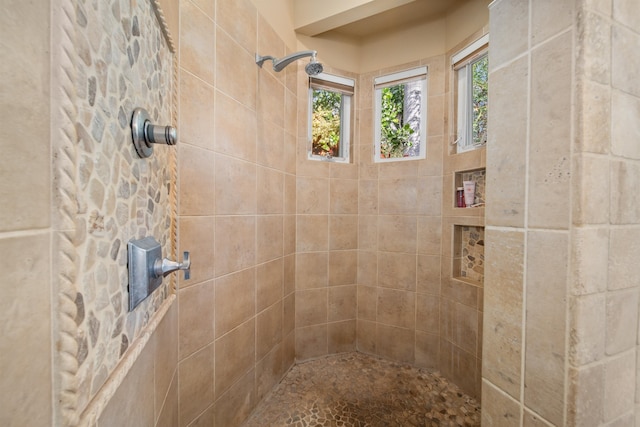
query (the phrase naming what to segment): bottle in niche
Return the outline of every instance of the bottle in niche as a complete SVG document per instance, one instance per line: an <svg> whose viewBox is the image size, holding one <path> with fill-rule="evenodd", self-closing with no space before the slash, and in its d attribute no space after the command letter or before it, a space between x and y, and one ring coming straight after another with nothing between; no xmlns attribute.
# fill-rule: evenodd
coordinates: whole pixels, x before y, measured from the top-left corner
<svg viewBox="0 0 640 427"><path fill-rule="evenodd" d="M464 191L463 187L457 187L456 192L456 206L459 208L465 207L464 195Z"/></svg>

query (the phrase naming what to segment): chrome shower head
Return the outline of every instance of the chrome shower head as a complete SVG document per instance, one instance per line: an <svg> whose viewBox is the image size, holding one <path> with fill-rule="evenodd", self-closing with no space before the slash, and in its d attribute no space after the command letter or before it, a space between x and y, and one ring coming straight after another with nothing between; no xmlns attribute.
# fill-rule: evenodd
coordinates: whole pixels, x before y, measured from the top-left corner
<svg viewBox="0 0 640 427"><path fill-rule="evenodd" d="M308 50L306 51L302 51L288 55L280 59L278 59L272 56L261 56L257 54L255 56L256 63L260 68L265 60L272 60L273 64L273 71L280 72L288 65L294 61L306 57L312 57L311 62L304 68L308 75L316 75L322 72L323 68L321 64L316 61L316 56L317 52L314 50Z"/></svg>
<svg viewBox="0 0 640 427"><path fill-rule="evenodd" d="M323 70L323 65L315 60L315 56L305 67L305 69L306 73L310 76L314 76L320 74Z"/></svg>

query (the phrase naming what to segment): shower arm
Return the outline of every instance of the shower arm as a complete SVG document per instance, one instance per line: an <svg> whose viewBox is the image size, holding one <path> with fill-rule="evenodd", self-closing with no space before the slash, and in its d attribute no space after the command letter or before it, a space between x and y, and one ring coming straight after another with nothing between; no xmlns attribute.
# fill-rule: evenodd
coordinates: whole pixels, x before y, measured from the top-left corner
<svg viewBox="0 0 640 427"><path fill-rule="evenodd" d="M256 64L260 67L262 67L264 61L268 60L272 60L273 64L273 69L278 72L294 61L306 57L311 57L314 61L318 51L312 50L308 50L304 51L297 52L279 59L272 56L261 56L256 54L255 58L256 60Z"/></svg>

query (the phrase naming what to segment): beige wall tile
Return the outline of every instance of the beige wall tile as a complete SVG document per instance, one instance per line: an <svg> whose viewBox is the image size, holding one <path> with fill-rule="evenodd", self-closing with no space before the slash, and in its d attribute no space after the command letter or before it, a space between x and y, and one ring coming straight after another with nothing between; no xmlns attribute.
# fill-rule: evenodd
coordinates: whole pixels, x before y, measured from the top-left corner
<svg viewBox="0 0 640 427"><path fill-rule="evenodd" d="M578 122L576 138L576 144L580 146L580 151L604 154L609 152L612 133L616 134L616 128L611 128L611 86L597 83L585 78L580 81L576 87L578 102L576 113Z"/></svg>
<svg viewBox="0 0 640 427"><path fill-rule="evenodd" d="M332 354L356 351L356 319L327 324L328 338L328 353Z"/></svg>
<svg viewBox="0 0 640 427"><path fill-rule="evenodd" d="M637 24L634 24L636 32L633 32L628 29L618 25L613 26L611 33L611 56L611 74L612 86L640 98L640 89L638 86L635 74L632 70L640 69L640 60L634 53L637 46L640 45L640 35L637 31ZM637 20L638 13L627 18L633 20ZM608 34L603 30L603 37ZM614 3L614 6L618 4Z"/></svg>
<svg viewBox="0 0 640 427"><path fill-rule="evenodd" d="M416 331L415 362L417 366L429 369L439 369L439 335L420 331Z"/></svg>
<svg viewBox="0 0 640 427"><path fill-rule="evenodd" d="M254 316L256 303L256 276L254 267L218 278L215 282L215 324L216 338L220 337Z"/></svg>
<svg viewBox="0 0 640 427"><path fill-rule="evenodd" d="M375 215L378 211L378 180L359 180L358 203L358 213L361 215Z"/></svg>
<svg viewBox="0 0 640 427"><path fill-rule="evenodd" d="M257 10L250 0L217 0L217 23L223 29L233 38L246 50L251 53L256 51L257 17Z"/></svg>
<svg viewBox="0 0 640 427"><path fill-rule="evenodd" d="M282 341L283 315L283 308L281 300L267 308L256 316L256 356L257 360L262 359Z"/></svg>
<svg viewBox="0 0 640 427"><path fill-rule="evenodd" d="M328 286L338 286L355 284L357 280L357 251L333 251L329 253L329 267Z"/></svg>
<svg viewBox="0 0 640 427"><path fill-rule="evenodd" d="M640 223L640 198L634 197L629 197L633 192L637 182L640 182L640 165L633 162L617 161L612 161L610 166L611 176L611 190L610 215L611 223L616 224L635 224Z"/></svg>
<svg viewBox="0 0 640 427"><path fill-rule="evenodd" d="M574 224L600 224L609 222L609 204L610 196L609 173L609 159L604 156L595 157L583 155L574 156L573 164L574 175L576 178L573 182L573 204L572 215Z"/></svg>
<svg viewBox="0 0 640 427"><path fill-rule="evenodd" d="M210 84L214 84L214 71L216 64L215 58L216 56L215 48L219 41L216 38L215 24L212 18L205 14L190 1L180 1L180 13L181 19L179 43L180 55L180 66Z"/></svg>
<svg viewBox="0 0 640 427"><path fill-rule="evenodd" d="M444 282L441 287L441 293L443 297L448 298L452 300L471 307L476 308L478 299L478 287L458 280L449 280Z"/></svg>
<svg viewBox="0 0 640 427"><path fill-rule="evenodd" d="M176 370L171 382L168 392L163 396L164 400L156 404L156 411L159 411L156 422L156 427L171 427L179 425L178 387L178 379L177 370ZM160 396L156 395L156 400L158 400Z"/></svg>
<svg viewBox="0 0 640 427"><path fill-rule="evenodd" d="M185 280L180 277L180 286L183 287L214 278L214 221L213 217L183 217L179 218L179 247L180 251L190 251L192 262L190 269L190 280Z"/></svg>
<svg viewBox="0 0 640 427"><path fill-rule="evenodd" d="M257 182L258 186L257 195L257 212L263 214L282 214L284 211L284 174L274 170L259 166L257 169Z"/></svg>
<svg viewBox="0 0 640 427"><path fill-rule="evenodd" d="M439 334L440 330L439 328L440 318L440 297L433 295L416 294L416 330L428 332L435 335Z"/></svg>
<svg viewBox="0 0 640 427"><path fill-rule="evenodd" d="M428 176L426 177L419 177L417 184L417 213L421 215L438 216L442 214L443 197L442 190L443 186L441 176Z"/></svg>
<svg viewBox="0 0 640 427"><path fill-rule="evenodd" d="M51 24L50 1L45 1L35 9L32 4L17 2L4 5L12 10L3 18L2 45L3 53L12 58L12 65L2 68L3 94L1 106L5 123L12 125L6 126L3 136L3 154L0 164L3 178L0 187L3 198L11 197L12 203L2 203L0 210L0 230L5 231L48 227L50 223L51 190L50 127L50 97L59 97L58 92L51 93L50 82L50 51ZM24 172L28 164L28 173Z"/></svg>
<svg viewBox="0 0 640 427"><path fill-rule="evenodd" d="M371 322L362 320L357 320L357 329L356 346L358 351L371 354L376 354L376 333L377 325L375 322Z"/></svg>
<svg viewBox="0 0 640 427"><path fill-rule="evenodd" d="M235 382L254 367L255 361L255 341L256 323L255 319L251 319L215 341L215 391L217 399Z"/></svg>
<svg viewBox="0 0 640 427"><path fill-rule="evenodd" d="M196 5L210 17L214 20L216 19L215 9L215 0L192 0L195 5Z"/></svg>
<svg viewBox="0 0 640 427"><path fill-rule="evenodd" d="M208 151L185 144L180 144L179 148L178 165L180 178L178 191L180 195L179 200L179 211L180 215L213 215L215 207L214 189L215 177L214 156L213 152Z"/></svg>
<svg viewBox="0 0 640 427"><path fill-rule="evenodd" d="M178 368L179 384L179 391L180 397L179 402L180 426L186 426L203 411L214 402L214 345L212 344L197 352L188 358L181 361Z"/></svg>
<svg viewBox="0 0 640 427"><path fill-rule="evenodd" d="M555 424L562 424L564 407L564 379L566 338L565 331L567 305L566 301L567 255L568 235L563 233L540 231L529 231L527 243L526 308L526 343L524 379L527 385L524 395L524 401L527 406ZM548 248L556 248L552 253Z"/></svg>
<svg viewBox="0 0 640 427"><path fill-rule="evenodd" d="M380 252L378 256L378 286L415 291L416 287L416 259L415 255L409 255L401 253L384 252Z"/></svg>
<svg viewBox="0 0 640 427"><path fill-rule="evenodd" d="M251 109L256 109L257 77L254 56L245 50L226 33L217 27L215 34L216 39L215 48L215 53L218 58L224 58L224 60L217 61L215 65L216 87L218 89L242 104Z"/></svg>
<svg viewBox="0 0 640 427"><path fill-rule="evenodd" d="M524 257L524 233L517 231L503 231L487 228L485 232L485 253L486 267L485 274L483 338L483 379L490 381L515 398L520 396L522 353L521 355L522 339L523 273ZM495 408L489 408L488 414L495 414ZM483 403L488 401L483 395Z"/></svg>
<svg viewBox="0 0 640 427"><path fill-rule="evenodd" d="M267 307L281 300L283 296L283 260L280 258L264 264L257 266L256 271L257 278L256 293L256 311L262 311Z"/></svg>
<svg viewBox="0 0 640 427"><path fill-rule="evenodd" d="M377 243L378 237L377 233L378 225L378 217L371 215L363 216L361 214L358 218L358 248L361 250L373 251L377 250Z"/></svg>
<svg viewBox="0 0 640 427"><path fill-rule="evenodd" d="M415 253L417 245L417 218L413 216L385 215L380 215L378 218L378 250L388 252L398 252Z"/></svg>
<svg viewBox="0 0 640 427"><path fill-rule="evenodd" d="M528 195L529 223L530 227L568 228L570 208L569 200L571 168L570 147L571 119L571 102L572 70L571 66L572 34L566 33L534 50L531 59L531 95L529 165L529 191Z"/></svg>
<svg viewBox="0 0 640 427"><path fill-rule="evenodd" d="M430 255L440 255L442 233L442 219L438 216L429 217L423 216L417 216L417 250L419 254Z"/></svg>
<svg viewBox="0 0 640 427"><path fill-rule="evenodd" d="M211 343L215 339L214 326L215 303L214 284L213 280L209 280L180 290L178 294L179 309L179 352L181 360L192 354L196 351Z"/></svg>
<svg viewBox="0 0 640 427"><path fill-rule="evenodd" d="M607 355L615 355L627 350L634 348L636 344L638 321L638 289L633 289L608 294L606 300L606 330L605 351Z"/></svg>
<svg viewBox="0 0 640 427"><path fill-rule="evenodd" d="M413 363L415 359L415 334L414 330L401 328L378 323L376 330L376 353L384 357L400 362Z"/></svg>
<svg viewBox="0 0 640 427"><path fill-rule="evenodd" d="M307 326L313 326L327 323L328 316L327 299L328 295L326 287L321 289L313 289L296 291L296 326L297 330Z"/></svg>
<svg viewBox="0 0 640 427"><path fill-rule="evenodd" d="M264 118L264 114L258 110L258 153L257 160L258 164L272 168L280 171L284 170L284 151L285 133L282 124L277 124Z"/></svg>
<svg viewBox="0 0 640 427"><path fill-rule="evenodd" d="M594 81L605 85L611 83L611 70L612 66L611 61L612 57L611 28L606 19L598 14L587 11L582 15L580 20L578 20L577 35L578 40L582 40L581 47L576 63L576 70L578 75L583 75L587 78Z"/></svg>
<svg viewBox="0 0 640 427"><path fill-rule="evenodd" d="M326 253L298 253L296 256L296 264L295 285L297 290L326 287L328 284L328 254Z"/></svg>
<svg viewBox="0 0 640 427"><path fill-rule="evenodd" d="M328 322L335 322L356 319L357 309L357 285L349 285L347 286L342 286L332 287L328 289ZM355 322L353 328L355 333Z"/></svg>
<svg viewBox="0 0 640 427"><path fill-rule="evenodd" d="M612 290L628 288L637 288L640 284L640 278L637 277L635 265L636 259L635 255L640 248L637 247L639 243L637 239L640 235L640 230L633 228L621 228L619 229L611 229L610 232L608 266L608 289Z"/></svg>
<svg viewBox="0 0 640 427"><path fill-rule="evenodd" d="M212 425L235 427L239 426L250 414L256 404L255 387L255 370L251 369L238 381L220 398L219 398L214 406L215 423Z"/></svg>
<svg viewBox="0 0 640 427"><path fill-rule="evenodd" d="M358 249L358 216L354 215L329 215L329 250L341 250Z"/></svg>
<svg viewBox="0 0 640 427"><path fill-rule="evenodd" d="M215 115L215 91L212 85L209 84L185 70L181 70L180 75L180 118L178 128L180 130L179 137L180 141L210 150L214 148L214 138L215 132L212 119Z"/></svg>
<svg viewBox="0 0 640 427"><path fill-rule="evenodd" d="M426 161L419 161L418 168L418 176L441 176L443 172L443 164L444 140L444 136L429 136L427 143Z"/></svg>
<svg viewBox="0 0 640 427"><path fill-rule="evenodd" d="M294 292L296 288L296 255L292 254L284 257L283 260L283 282L284 296L288 295Z"/></svg>
<svg viewBox="0 0 640 427"><path fill-rule="evenodd" d="M262 55L268 55L280 58L286 54L286 47L283 41L265 19L259 14L258 17L258 52ZM285 73L283 72L276 74L272 69L269 62L262 68L273 74L277 75L279 79L284 79Z"/></svg>
<svg viewBox="0 0 640 427"><path fill-rule="evenodd" d="M49 250L51 242L48 233L39 233L28 236L4 238L0 239L0 248L5 255L1 264L3 268L5 284L13 284L9 286L3 286L4 297L0 303L3 337L0 341L0 361L3 367L3 378L0 384L0 396L3 408L0 420L5 425L48 425L51 419L52 409L52 374L51 357L52 341L51 334L50 259Z"/></svg>
<svg viewBox="0 0 640 427"><path fill-rule="evenodd" d="M640 5L636 2L632 0L615 0L613 3L613 18L617 21L628 27L637 29L637 21L635 20L640 14Z"/></svg>
<svg viewBox="0 0 640 427"><path fill-rule="evenodd" d="M282 345L278 345L261 360L256 363L255 373L256 381L256 401L261 402L265 397L278 383L282 376L283 372L282 368L283 364Z"/></svg>
<svg viewBox="0 0 640 427"><path fill-rule="evenodd" d="M396 179L417 177L418 173L418 167L419 161L401 161L399 162L387 162L379 163L379 179L382 181L390 181Z"/></svg>
<svg viewBox="0 0 640 427"><path fill-rule="evenodd" d="M328 249L328 215L300 215L297 217L296 240L297 240L296 249L299 252L314 251L322 251Z"/></svg>
<svg viewBox="0 0 640 427"><path fill-rule="evenodd" d="M417 179L413 178L404 178L400 179L388 179L380 180L378 185L379 191L379 214L402 214L409 215L417 213L417 200L418 194L417 183ZM411 163L409 162L399 162L402 163Z"/></svg>
<svg viewBox="0 0 640 427"><path fill-rule="evenodd" d="M373 163L373 149L372 144L373 139L372 138L369 146L369 144L356 147L355 148L358 154L358 162L359 176L360 180L373 180L377 179L378 175L378 163Z"/></svg>
<svg viewBox="0 0 640 427"><path fill-rule="evenodd" d="M329 211L329 194L330 182L328 179L309 177L298 177L296 181L296 188L297 210L297 214L327 214Z"/></svg>
<svg viewBox="0 0 640 427"><path fill-rule="evenodd" d="M581 366L598 361L603 359L605 350L606 322L606 299L604 294L600 293L575 297L571 300L570 307L570 335L571 341L569 349L570 360L573 366Z"/></svg>
<svg viewBox="0 0 640 427"><path fill-rule="evenodd" d="M519 403L503 392L494 385L483 378L482 385L482 412L481 419L483 425L489 425L499 427L507 427L520 425L521 412Z"/></svg>
<svg viewBox="0 0 640 427"><path fill-rule="evenodd" d="M490 172L486 178L486 225L494 225L520 227L524 225L525 203L525 182L526 178L522 172L525 168L528 112L527 104L528 58L524 57L490 74L491 84L491 108L488 113L488 125L492 130L488 135L487 150L487 168Z"/></svg>
<svg viewBox="0 0 640 427"><path fill-rule="evenodd" d="M256 214L256 191L257 173L255 164L223 155L216 154L215 180L216 214L221 215L229 215L252 214Z"/></svg>
<svg viewBox="0 0 640 427"><path fill-rule="evenodd" d="M523 424L522 422L523 427L550 427L553 426L538 415L532 412L527 408L525 407L523 414Z"/></svg>
<svg viewBox="0 0 640 427"><path fill-rule="evenodd" d="M284 222L283 227L283 254L286 256L290 255L295 254L296 250L296 215L285 215L283 219Z"/></svg>
<svg viewBox="0 0 640 427"><path fill-rule="evenodd" d="M155 345L147 345L135 362L114 395L99 416L97 423L97 427L115 426L113 425L132 427L155 424L154 401L154 361ZM33 421L25 423L30 425Z"/></svg>
<svg viewBox="0 0 640 427"><path fill-rule="evenodd" d="M582 295L606 290L607 282L609 251L609 231L605 228L593 228L573 227L571 233L571 274L570 279L571 293L575 295ZM624 244L625 250L627 245Z"/></svg>
<svg viewBox="0 0 640 427"><path fill-rule="evenodd" d="M255 240L256 221L255 217L232 217L218 216L215 220L215 250L216 256L214 260L216 275L220 276L247 268L255 264L256 255Z"/></svg>
<svg viewBox="0 0 640 427"><path fill-rule="evenodd" d="M489 33L494 35L491 40L491 48L489 52L489 63L491 70L495 68L525 52L528 46L529 1L519 0L514 2L505 2L499 3L499 7L494 7L490 8L490 26Z"/></svg>
<svg viewBox="0 0 640 427"><path fill-rule="evenodd" d="M217 152L249 161L256 162L256 141L257 135L256 112L225 94L216 90L215 99L215 113L214 118L215 128L214 132L215 136L215 148ZM207 120L210 122L210 116Z"/></svg>
<svg viewBox="0 0 640 427"><path fill-rule="evenodd" d="M357 316L358 320L376 321L377 305L377 288L372 286L357 285Z"/></svg>
<svg viewBox="0 0 640 427"><path fill-rule="evenodd" d="M296 348L295 354L296 356L296 360L306 360L321 356L326 355L328 351L328 329L326 324L296 328L295 344Z"/></svg>
<svg viewBox="0 0 640 427"><path fill-rule="evenodd" d="M298 100L294 92L292 92L289 90L285 90L285 102L284 125L284 129L286 133L291 135L293 144L294 142L293 148L295 144L295 137L297 134L297 123L298 117L297 104ZM295 170L291 172L295 174ZM292 164L295 165L295 162Z"/></svg>
<svg viewBox="0 0 640 427"><path fill-rule="evenodd" d="M573 4L569 2L557 2L550 0L543 0L531 3L531 38L534 45L542 42L554 35L570 27L573 23Z"/></svg>
<svg viewBox="0 0 640 427"><path fill-rule="evenodd" d="M467 306L463 304L456 304L454 322L452 334L453 338L452 342L457 346L472 356L481 356L476 353L479 336L478 313L476 308Z"/></svg>
<svg viewBox="0 0 640 427"><path fill-rule="evenodd" d="M330 179L330 213L335 214L358 214L358 204L354 201L358 201L358 181L354 179Z"/></svg>
<svg viewBox="0 0 640 427"><path fill-rule="evenodd" d="M435 136L440 136L444 134L445 127L444 112L445 95L437 95L433 96L429 93L428 100L428 113L427 123L428 131L428 137Z"/></svg>
<svg viewBox="0 0 640 427"><path fill-rule="evenodd" d="M155 415L157 422L159 417L163 417L167 419L167 424L177 425L178 407L178 392L177 385L178 379L177 370L179 357L178 340L179 335L178 330L179 325L178 318L178 304L173 303L158 326L153 336L154 353Z"/></svg>
<svg viewBox="0 0 640 427"><path fill-rule="evenodd" d="M296 200L297 202L296 193L296 179L294 175L285 174L284 179L284 214L296 214Z"/></svg>
<svg viewBox="0 0 640 427"><path fill-rule="evenodd" d="M611 150L612 154L622 157L632 159L640 159L640 124L637 119L640 115L640 97L617 91L613 91L611 99Z"/></svg>
<svg viewBox="0 0 640 427"><path fill-rule="evenodd" d="M257 234L256 238L257 247L256 260L259 264L283 256L283 249L284 245L283 236L283 216L279 215L273 216L260 216L256 217Z"/></svg>
<svg viewBox="0 0 640 427"><path fill-rule="evenodd" d="M417 292L435 295L439 295L441 288L441 256L423 256L419 255L417 262L417 279L416 290Z"/></svg>
<svg viewBox="0 0 640 427"><path fill-rule="evenodd" d="M296 138L293 133L285 132L284 136L283 153L283 171L287 173L292 175L296 174L296 170L297 164L296 157L297 153L296 148ZM295 192L291 193L295 195Z"/></svg>
<svg viewBox="0 0 640 427"><path fill-rule="evenodd" d="M283 336L287 337L286 336L290 333L294 331L295 327L295 292L284 297L283 302Z"/></svg>
<svg viewBox="0 0 640 427"><path fill-rule="evenodd" d="M617 357L608 359L604 366L604 421L608 422L628 412L633 411L634 407L635 375L635 352L627 352Z"/></svg>
<svg viewBox="0 0 640 427"><path fill-rule="evenodd" d="M384 324L399 327L413 329L416 327L415 322L416 293L391 289L379 288L377 296L377 321Z"/></svg>
<svg viewBox="0 0 640 427"><path fill-rule="evenodd" d="M284 128L284 122L285 90L282 81L277 78L282 76L281 74L276 77L270 72L263 71L270 68L269 64L268 66L259 71L258 80L257 103L258 116L262 121L272 123L280 128Z"/></svg>

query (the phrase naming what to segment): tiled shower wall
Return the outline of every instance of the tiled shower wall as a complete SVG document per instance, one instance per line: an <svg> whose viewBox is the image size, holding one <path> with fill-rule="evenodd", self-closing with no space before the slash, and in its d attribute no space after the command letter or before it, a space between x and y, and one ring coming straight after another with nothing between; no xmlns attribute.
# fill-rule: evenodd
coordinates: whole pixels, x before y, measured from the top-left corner
<svg viewBox="0 0 640 427"><path fill-rule="evenodd" d="M507 418L512 426L544 421L552 425L633 425L638 423L638 284L634 270L640 207L638 198L628 197L640 178L638 116L640 112L640 89L631 71L639 67L636 53L640 46L640 35L636 24L640 18L640 4L633 0L556 2L510 1L494 1L490 14L492 47L490 58L491 103L487 160L488 173L487 194L485 332L483 378L483 423L491 425Z"/></svg>
<svg viewBox="0 0 640 427"><path fill-rule="evenodd" d="M175 425L185 426L193 422L204 425L233 426L242 421L294 362L296 163L297 109L297 67L291 66L281 73L274 73L268 63L261 69L255 63L254 52L280 57L286 54L285 46L248 0L180 1L179 128L181 132L179 151L179 251L191 250L193 264L190 281L179 279L178 303L179 317L179 360L174 399L178 396Z"/></svg>

